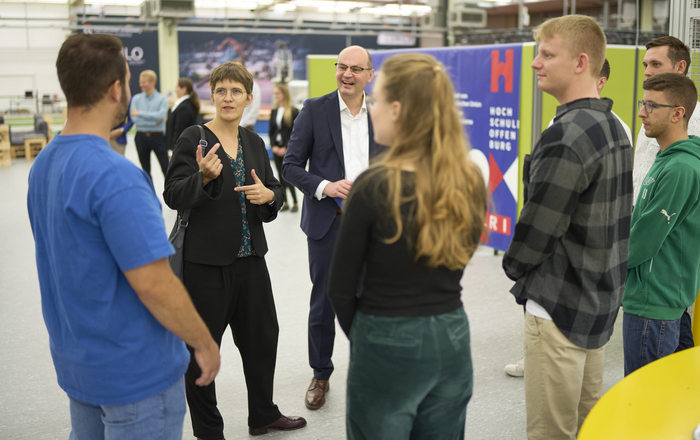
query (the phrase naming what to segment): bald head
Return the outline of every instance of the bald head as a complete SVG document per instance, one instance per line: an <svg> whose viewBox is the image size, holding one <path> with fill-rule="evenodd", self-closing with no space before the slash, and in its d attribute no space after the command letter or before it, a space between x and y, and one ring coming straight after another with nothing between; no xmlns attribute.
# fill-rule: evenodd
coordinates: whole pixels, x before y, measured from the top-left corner
<svg viewBox="0 0 700 440"><path fill-rule="evenodd" d="M367 50L359 46L350 46L341 51L337 60L335 73L339 93L346 104L350 108L353 115L355 115L354 110L358 111L364 99L364 90L366 86L372 79L374 75L372 64L371 56Z"/></svg>
<svg viewBox="0 0 700 440"><path fill-rule="evenodd" d="M344 55L361 56L365 56L366 65L361 66L371 69L373 68L372 62L372 58L369 52L364 48L360 46L354 45L355 46L350 46L342 50L338 57L339 61Z"/></svg>

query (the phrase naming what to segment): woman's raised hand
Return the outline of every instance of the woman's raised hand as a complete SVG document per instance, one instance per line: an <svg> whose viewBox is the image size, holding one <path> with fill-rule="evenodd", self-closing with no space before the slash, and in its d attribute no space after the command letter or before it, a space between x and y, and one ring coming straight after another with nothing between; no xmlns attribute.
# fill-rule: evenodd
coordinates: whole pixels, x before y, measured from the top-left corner
<svg viewBox="0 0 700 440"><path fill-rule="evenodd" d="M202 153L202 146L198 144L197 149L196 157L199 168L202 174L203 186L205 186L210 182L219 176L223 167L222 163L216 152L220 147L220 143L216 143L206 154L203 158Z"/></svg>

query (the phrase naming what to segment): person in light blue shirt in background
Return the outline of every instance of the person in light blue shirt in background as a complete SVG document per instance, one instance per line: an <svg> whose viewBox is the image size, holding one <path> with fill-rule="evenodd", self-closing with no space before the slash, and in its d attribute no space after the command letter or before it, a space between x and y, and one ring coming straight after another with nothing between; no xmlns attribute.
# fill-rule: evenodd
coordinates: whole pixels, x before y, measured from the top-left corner
<svg viewBox="0 0 700 440"><path fill-rule="evenodd" d="M131 103L131 116L136 126L135 142L142 169L152 178L150 168L151 150L155 153L164 176L166 172L169 160L167 144L165 138L165 121L168 109L168 103L167 98L159 93L156 89L157 74L151 70L146 70L140 73L139 84L142 92L134 96Z"/></svg>

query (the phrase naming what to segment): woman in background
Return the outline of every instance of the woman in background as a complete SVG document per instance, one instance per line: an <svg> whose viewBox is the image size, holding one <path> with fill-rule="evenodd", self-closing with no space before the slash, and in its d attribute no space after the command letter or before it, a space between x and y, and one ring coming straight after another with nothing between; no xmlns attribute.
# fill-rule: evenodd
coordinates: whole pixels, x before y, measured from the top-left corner
<svg viewBox="0 0 700 440"><path fill-rule="evenodd" d="M193 83L189 78L183 77L178 80L175 88L175 92L178 99L173 105L173 107L169 110L166 128L166 144L170 150L173 150L176 142L184 130L189 126L196 125L200 107L200 102L197 92L193 90Z"/></svg>
<svg viewBox="0 0 700 440"><path fill-rule="evenodd" d="M454 99L454 90L444 66L429 55L413 53L393 56L384 62L375 81L371 114L375 142L390 147L385 156L355 181L346 205L331 265L328 292L342 328L352 342L347 387L347 430L349 439L463 439L467 404L472 394L472 367L468 321L460 297L463 270L478 245L488 204L484 180L478 168L467 158L468 147Z"/></svg>
<svg viewBox="0 0 700 440"><path fill-rule="evenodd" d="M284 84L276 84L273 90L273 99L275 104L270 116L269 135L274 160L280 181L284 188L289 189L293 202L291 212L298 211L297 197L294 186L285 181L282 177L281 171L283 160L291 134L294 121L300 112L297 108L292 106L289 90ZM284 203L281 212L289 209L285 189L284 198Z"/></svg>

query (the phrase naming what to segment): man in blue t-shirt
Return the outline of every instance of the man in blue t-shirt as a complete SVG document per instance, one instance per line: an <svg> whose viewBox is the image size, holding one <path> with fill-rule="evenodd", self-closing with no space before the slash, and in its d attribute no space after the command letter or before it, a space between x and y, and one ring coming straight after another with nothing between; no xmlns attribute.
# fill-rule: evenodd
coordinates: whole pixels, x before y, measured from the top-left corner
<svg viewBox="0 0 700 440"><path fill-rule="evenodd" d="M148 176L109 147L110 130L125 118L130 98L128 66L122 54L122 43L111 35L77 34L68 38L60 49L56 64L60 83L68 104L68 117L64 129L38 156L29 176L28 209L36 246L36 258L42 298L42 309L50 340L50 347L59 385L69 395L72 430L70 439L181 439L183 422L186 410L183 375L189 363L185 342L194 348L194 355L202 371L197 385L206 385L212 382L219 369L218 347L195 309L183 285L171 271L167 258L173 251L164 228L160 205Z"/></svg>

